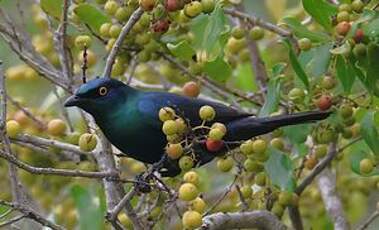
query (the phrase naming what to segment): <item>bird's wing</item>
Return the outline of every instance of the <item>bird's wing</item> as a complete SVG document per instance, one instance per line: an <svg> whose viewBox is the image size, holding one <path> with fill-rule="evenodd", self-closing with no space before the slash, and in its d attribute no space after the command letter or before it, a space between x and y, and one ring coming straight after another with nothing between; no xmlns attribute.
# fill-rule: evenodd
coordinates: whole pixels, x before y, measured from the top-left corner
<svg viewBox="0 0 379 230"><path fill-rule="evenodd" d="M176 111L178 115L190 120L191 125L197 125L201 123L199 116L199 110L202 106L207 105L211 106L215 109L216 113L215 121L225 123L238 119L251 116L253 115L233 108L220 103L215 102L201 99L192 98L175 94L162 92L149 92L143 94L139 101L138 106L139 112L145 116L147 116L151 119L156 120L160 129L161 124L158 117L159 110L163 107L167 106L172 108Z"/></svg>

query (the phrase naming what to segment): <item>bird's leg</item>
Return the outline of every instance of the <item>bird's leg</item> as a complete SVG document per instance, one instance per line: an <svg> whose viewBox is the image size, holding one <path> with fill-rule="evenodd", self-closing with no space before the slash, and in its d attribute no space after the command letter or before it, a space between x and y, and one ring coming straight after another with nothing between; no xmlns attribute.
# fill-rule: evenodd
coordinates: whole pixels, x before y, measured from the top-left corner
<svg viewBox="0 0 379 230"><path fill-rule="evenodd" d="M151 173L153 173L160 170L164 165L164 164L167 159L167 155L165 154L164 153L160 160L152 165L152 169Z"/></svg>
<svg viewBox="0 0 379 230"><path fill-rule="evenodd" d="M134 184L137 191L143 193L150 193L151 191L151 187L148 182L148 179L144 177L144 173L140 173L142 174L137 175L135 179L135 183Z"/></svg>

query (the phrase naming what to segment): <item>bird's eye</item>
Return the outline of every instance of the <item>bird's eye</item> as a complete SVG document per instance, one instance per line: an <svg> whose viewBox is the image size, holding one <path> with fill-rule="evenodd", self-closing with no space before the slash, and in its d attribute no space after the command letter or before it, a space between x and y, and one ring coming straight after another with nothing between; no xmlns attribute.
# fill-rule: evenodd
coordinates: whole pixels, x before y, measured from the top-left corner
<svg viewBox="0 0 379 230"><path fill-rule="evenodd" d="M99 95L103 96L107 94L108 90L107 88L103 86L104 87L100 87L98 91Z"/></svg>

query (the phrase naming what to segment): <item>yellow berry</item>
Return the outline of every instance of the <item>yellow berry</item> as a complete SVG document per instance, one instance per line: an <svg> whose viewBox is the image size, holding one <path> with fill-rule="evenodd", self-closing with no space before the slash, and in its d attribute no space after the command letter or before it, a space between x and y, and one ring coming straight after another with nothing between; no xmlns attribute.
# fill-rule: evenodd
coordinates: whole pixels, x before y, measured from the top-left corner
<svg viewBox="0 0 379 230"><path fill-rule="evenodd" d="M224 172L228 172L233 168L234 164L234 162L232 158L231 157L228 157L224 158L220 158L217 162L217 166L220 171Z"/></svg>
<svg viewBox="0 0 379 230"><path fill-rule="evenodd" d="M183 148L181 144L169 144L166 149L166 154L167 152L168 157L175 160L176 159L178 159L182 156L183 152Z"/></svg>
<svg viewBox="0 0 379 230"><path fill-rule="evenodd" d="M168 120L173 120L175 117L175 112L172 108L168 107L164 107L159 110L159 119L163 122L167 121Z"/></svg>
<svg viewBox="0 0 379 230"><path fill-rule="evenodd" d="M191 184L198 185L199 183L199 176L197 172L193 171L188 171L190 172L186 172L183 177L183 180L188 183L193 183Z"/></svg>
<svg viewBox="0 0 379 230"><path fill-rule="evenodd" d="M91 46L92 40L90 36L86 35L79 35L81 36L77 36L75 40L75 46L80 49L83 50L85 47L88 48Z"/></svg>
<svg viewBox="0 0 379 230"><path fill-rule="evenodd" d="M181 185L178 192L179 196L179 200L180 199L184 201L191 201L195 199L198 195L199 193L197 188L194 184L190 183L185 183Z"/></svg>
<svg viewBox="0 0 379 230"><path fill-rule="evenodd" d="M204 213L206 208L206 204L204 200L202 198L198 197L197 198L190 202L190 204L189 208L194 211L201 213Z"/></svg>
<svg viewBox="0 0 379 230"><path fill-rule="evenodd" d="M87 151L87 152L91 151L95 149L97 144L97 140L96 135L88 133L84 133L86 134L82 134L79 139L79 146L82 151Z"/></svg>
<svg viewBox="0 0 379 230"><path fill-rule="evenodd" d="M65 122L60 119L54 119L50 121L47 126L47 132L51 135L56 136L60 136L64 135L65 132L67 127L66 126Z"/></svg>
<svg viewBox="0 0 379 230"><path fill-rule="evenodd" d="M195 211L187 211L183 214L182 223L184 228L187 229L195 229L201 226L202 224L202 218L201 214Z"/></svg>
<svg viewBox="0 0 379 230"><path fill-rule="evenodd" d="M9 137L13 138L17 136L21 131L21 127L17 121L13 120L9 120L8 122L7 120L6 127L6 131Z"/></svg>
<svg viewBox="0 0 379 230"><path fill-rule="evenodd" d="M177 133L177 131L178 131L176 122L172 120L168 120L163 123L163 125L162 130L164 134L168 135L172 135Z"/></svg>
<svg viewBox="0 0 379 230"><path fill-rule="evenodd" d="M224 137L225 133L221 131L222 130L215 128L217 129L211 129L208 135L209 139L214 140L220 140Z"/></svg>
<svg viewBox="0 0 379 230"><path fill-rule="evenodd" d="M199 115L201 119L206 121L210 121L214 119L216 115L216 113L213 107L206 105L204 106L202 106L199 111Z"/></svg>

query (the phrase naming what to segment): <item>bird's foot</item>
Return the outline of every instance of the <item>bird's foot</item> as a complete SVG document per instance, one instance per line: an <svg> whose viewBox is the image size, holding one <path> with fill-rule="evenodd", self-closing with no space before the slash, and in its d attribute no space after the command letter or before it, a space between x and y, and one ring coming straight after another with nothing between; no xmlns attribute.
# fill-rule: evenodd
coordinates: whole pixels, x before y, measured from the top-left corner
<svg viewBox="0 0 379 230"><path fill-rule="evenodd" d="M149 183L150 179L151 179L149 175L147 176L143 175L145 174L143 173L136 176L134 185L137 191L141 193L150 193L152 189Z"/></svg>
<svg viewBox="0 0 379 230"><path fill-rule="evenodd" d="M163 167L165 162L166 162L167 158L167 156L168 155L164 154L159 161L153 164L152 167L152 173L156 172L157 171L159 172L162 167Z"/></svg>

